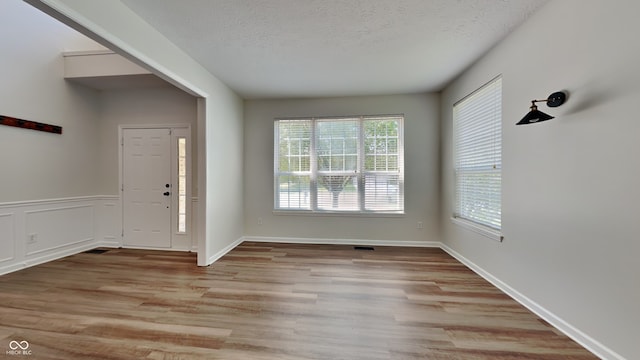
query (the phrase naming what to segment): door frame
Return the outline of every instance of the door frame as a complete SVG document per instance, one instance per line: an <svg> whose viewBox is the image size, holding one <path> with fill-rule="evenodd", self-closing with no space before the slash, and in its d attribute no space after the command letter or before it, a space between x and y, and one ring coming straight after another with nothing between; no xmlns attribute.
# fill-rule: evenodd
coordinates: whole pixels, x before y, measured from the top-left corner
<svg viewBox="0 0 640 360"><path fill-rule="evenodd" d="M120 201L120 207L121 217L120 222L121 230L121 234L118 247L125 247L124 242L124 193L123 189L124 181L124 131L128 129L165 129L172 130L171 137L170 154L172 181L171 194L171 225L170 229L171 245L169 248L161 248L145 247L143 249L173 251L192 251L193 234L192 223L192 190L193 186L192 173L192 148L193 150L191 124L182 124L122 124L118 126L118 159L119 181L118 189ZM177 155L175 151L177 144L174 144L174 139L173 130L182 130L187 141L186 156L187 177L186 181L187 185L186 192L186 233L178 233L177 228L177 202L178 198L177 187ZM176 187L176 191L172 190Z"/></svg>

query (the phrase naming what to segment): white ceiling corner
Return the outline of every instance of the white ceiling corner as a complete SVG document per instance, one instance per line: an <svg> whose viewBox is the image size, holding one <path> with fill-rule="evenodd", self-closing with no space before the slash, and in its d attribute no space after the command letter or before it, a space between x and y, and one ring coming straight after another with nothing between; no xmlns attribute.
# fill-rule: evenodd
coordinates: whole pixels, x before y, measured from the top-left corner
<svg viewBox="0 0 640 360"><path fill-rule="evenodd" d="M411 93L439 90L525 20L548 0L120 0L128 7L244 98L313 97Z"/></svg>

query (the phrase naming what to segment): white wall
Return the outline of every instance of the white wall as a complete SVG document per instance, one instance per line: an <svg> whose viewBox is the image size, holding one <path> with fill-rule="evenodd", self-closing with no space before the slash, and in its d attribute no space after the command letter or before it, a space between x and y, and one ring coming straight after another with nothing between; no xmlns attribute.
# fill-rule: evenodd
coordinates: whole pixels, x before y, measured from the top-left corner
<svg viewBox="0 0 640 360"><path fill-rule="evenodd" d="M14 117L62 126L64 131L61 135L4 126L0 126L0 162L2 169L0 180L0 203L4 202L95 195L98 151L95 145L98 139L97 116L98 109L94 91L67 82L63 79L64 69L62 52L81 47L95 47L85 37L19 0L0 1L0 37L2 80L0 84L0 115Z"/></svg>
<svg viewBox="0 0 640 360"><path fill-rule="evenodd" d="M399 241L421 243L440 240L438 231L439 207L438 96L426 94L407 95L281 100L245 100L245 152L244 156L245 174L245 235L249 237L265 237L305 239L364 240ZM277 215L273 214L273 120L279 117L309 116L374 115L377 114L405 114L405 215L401 217L329 216ZM424 223L424 229L417 229L418 220ZM262 225L258 225L258 218L262 218Z"/></svg>
<svg viewBox="0 0 640 360"><path fill-rule="evenodd" d="M556 325L566 321L565 327L603 357L635 359L640 353L638 325L640 321L640 261L640 223L637 218L640 193L637 188L640 181L640 123L636 116L640 97L640 49L637 45L639 3L634 1L563 0L553 1L445 89L442 98L442 182L443 186L442 227L447 246L557 317ZM451 224L453 189L451 143L451 108L455 102L498 74L503 74L503 244L493 241ZM523 126L513 125L527 112L531 99L545 98L552 92L564 89L570 92L568 102L561 107L552 109L542 104L539 109L554 115L556 119L538 124Z"/></svg>
<svg viewBox="0 0 640 360"><path fill-rule="evenodd" d="M242 154L242 101L235 93L119 1L83 0L25 0L35 6L71 25L108 47L121 53L185 90L203 98L199 108L198 129L198 172L199 213L201 217L198 221L199 226L198 265L208 265L243 237ZM219 171L220 164L226 164L224 172Z"/></svg>

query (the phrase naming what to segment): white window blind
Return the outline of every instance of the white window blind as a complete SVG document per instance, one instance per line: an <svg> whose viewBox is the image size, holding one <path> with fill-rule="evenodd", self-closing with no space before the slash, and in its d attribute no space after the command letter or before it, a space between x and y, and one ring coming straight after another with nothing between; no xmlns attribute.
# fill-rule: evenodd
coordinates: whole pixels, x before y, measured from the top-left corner
<svg viewBox="0 0 640 360"><path fill-rule="evenodd" d="M317 212L347 212L402 213L404 209L403 142L403 116L359 116L354 117L297 119L276 119L275 124L275 149L274 153L275 197L274 201L276 210L297 210Z"/></svg>
<svg viewBox="0 0 640 360"><path fill-rule="evenodd" d="M276 176L275 181L277 189L276 194L276 207L290 209L311 209L310 197L311 184L311 148L312 122L309 120L291 121L287 120L282 120L277 123L276 130L276 160L275 172Z"/></svg>
<svg viewBox="0 0 640 360"><path fill-rule="evenodd" d="M455 205L454 216L484 226L497 230L501 230L501 176L502 164L501 160L502 110L502 86L501 77L498 77L455 104L453 108L454 132Z"/></svg>

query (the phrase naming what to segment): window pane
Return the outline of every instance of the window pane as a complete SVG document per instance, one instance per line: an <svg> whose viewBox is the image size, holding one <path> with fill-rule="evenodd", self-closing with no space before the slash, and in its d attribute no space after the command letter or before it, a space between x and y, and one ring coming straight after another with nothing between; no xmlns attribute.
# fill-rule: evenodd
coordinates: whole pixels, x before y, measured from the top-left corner
<svg viewBox="0 0 640 360"><path fill-rule="evenodd" d="M179 138L178 141L178 154L179 158L186 158L186 139L184 138Z"/></svg>
<svg viewBox="0 0 640 360"><path fill-rule="evenodd" d="M178 150L178 190L177 188L178 196L178 213L177 220L178 218L177 231L179 233L186 233L186 202L187 184L186 177L187 179L186 156L186 138L182 137L179 137L177 146Z"/></svg>
<svg viewBox="0 0 640 360"><path fill-rule="evenodd" d="M387 159L388 163L387 162L388 170L391 171L396 171L399 169L398 156L396 155L389 155Z"/></svg>
<svg viewBox="0 0 640 360"><path fill-rule="evenodd" d="M178 180L178 194L181 195L186 195L186 177L179 177Z"/></svg>
<svg viewBox="0 0 640 360"><path fill-rule="evenodd" d="M309 176L287 175L278 175L277 190L277 208L282 209L310 209L310 180Z"/></svg>
<svg viewBox="0 0 640 360"><path fill-rule="evenodd" d="M391 154L397 154L398 150L398 145L397 138L389 138L387 143L388 153Z"/></svg>
<svg viewBox="0 0 640 360"><path fill-rule="evenodd" d="M376 163L374 171L375 170L381 171L385 171L387 170L386 161L387 159L385 155L377 155L376 158Z"/></svg>
<svg viewBox="0 0 640 360"><path fill-rule="evenodd" d="M403 209L403 200L402 200L399 176L390 174L374 174L365 174L365 207L367 210L390 211Z"/></svg>
<svg viewBox="0 0 640 360"><path fill-rule="evenodd" d="M496 193L500 193L501 183L501 178L500 169L490 169L460 170L456 173L458 182L459 190L456 194L460 213L467 219L498 229L500 228L501 210L500 198L495 196Z"/></svg>
<svg viewBox="0 0 640 360"><path fill-rule="evenodd" d="M318 208L324 210L358 210L357 177L355 173L351 175L324 175L318 176Z"/></svg>
<svg viewBox="0 0 640 360"><path fill-rule="evenodd" d="M310 171L310 155L311 121L291 121L283 120L277 122L278 142L278 170L283 172L306 171Z"/></svg>
<svg viewBox="0 0 640 360"><path fill-rule="evenodd" d="M318 163L317 167L319 171L344 171L351 170L355 171L357 167L358 120L323 120L316 122L316 135L317 157Z"/></svg>
<svg viewBox="0 0 640 360"><path fill-rule="evenodd" d="M390 171L398 169L397 157L398 153L398 132L399 122L395 119L378 119L365 121L365 170L384 171Z"/></svg>

